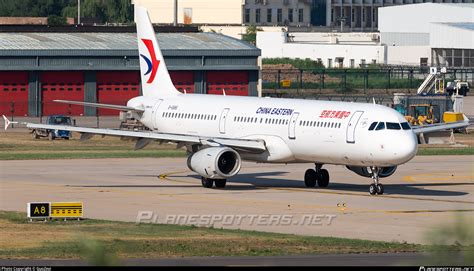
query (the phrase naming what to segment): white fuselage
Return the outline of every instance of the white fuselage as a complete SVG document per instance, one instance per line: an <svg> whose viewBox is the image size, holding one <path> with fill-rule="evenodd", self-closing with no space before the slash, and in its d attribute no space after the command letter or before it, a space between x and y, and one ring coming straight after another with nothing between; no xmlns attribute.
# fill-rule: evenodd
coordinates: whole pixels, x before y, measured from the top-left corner
<svg viewBox="0 0 474 271"><path fill-rule="evenodd" d="M241 153L243 159L261 162L283 163L302 162L311 162L323 164L335 164L359 166L391 166L403 164L413 158L417 150L417 138L411 129L389 129L369 130L370 125L375 122L398 123L406 122L402 115L389 107L373 104L307 100L190 94L179 94L159 98L137 97L129 101L128 106L145 105L145 110L140 120L144 125L156 132L165 133L191 135L213 138L261 139L265 141L267 151L261 154Z"/></svg>

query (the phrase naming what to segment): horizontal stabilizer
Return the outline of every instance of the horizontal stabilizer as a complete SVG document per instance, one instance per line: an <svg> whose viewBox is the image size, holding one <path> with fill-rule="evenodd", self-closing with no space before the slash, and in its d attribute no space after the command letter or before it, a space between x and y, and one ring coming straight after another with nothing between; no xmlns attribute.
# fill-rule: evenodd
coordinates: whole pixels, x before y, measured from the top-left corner
<svg viewBox="0 0 474 271"><path fill-rule="evenodd" d="M7 130L10 125L13 124L17 124L20 122L11 121L4 115L3 114L4 124L4 129Z"/></svg>
<svg viewBox="0 0 474 271"><path fill-rule="evenodd" d="M54 102L70 104L77 105L81 105L91 107L103 108L117 110L125 111L129 111L144 112L144 109L140 108L134 108L126 106L107 104L96 103L86 102L73 101L63 100L54 100Z"/></svg>

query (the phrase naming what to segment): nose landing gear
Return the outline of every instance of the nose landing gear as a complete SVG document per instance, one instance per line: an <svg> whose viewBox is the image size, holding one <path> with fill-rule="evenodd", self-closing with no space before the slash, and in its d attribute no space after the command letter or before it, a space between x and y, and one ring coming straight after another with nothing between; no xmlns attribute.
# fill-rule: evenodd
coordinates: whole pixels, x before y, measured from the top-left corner
<svg viewBox="0 0 474 271"><path fill-rule="evenodd" d="M315 169L310 169L306 170L304 178L304 180L306 187L315 187L317 183L319 187L327 187L329 183L330 177L329 178L329 173L326 169L322 169L322 164L315 164Z"/></svg>
<svg viewBox="0 0 474 271"><path fill-rule="evenodd" d="M376 167L370 167L372 178L374 183L369 186L369 191L370 195L376 195L374 194L382 195L384 192L383 184L379 183L379 176L380 168Z"/></svg>

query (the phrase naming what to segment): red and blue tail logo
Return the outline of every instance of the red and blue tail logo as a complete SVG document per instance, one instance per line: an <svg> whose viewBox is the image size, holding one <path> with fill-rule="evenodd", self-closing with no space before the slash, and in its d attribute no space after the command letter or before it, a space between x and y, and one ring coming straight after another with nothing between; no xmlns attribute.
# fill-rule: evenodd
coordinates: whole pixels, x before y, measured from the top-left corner
<svg viewBox="0 0 474 271"><path fill-rule="evenodd" d="M149 52L150 58L146 57L145 55L141 54L140 55L145 61L148 67L148 68L144 75L147 75L151 73L151 74L147 82L149 84L153 82L161 60L157 60L154 48L153 43L151 40L147 39L142 39L143 42L147 48L148 52Z"/></svg>

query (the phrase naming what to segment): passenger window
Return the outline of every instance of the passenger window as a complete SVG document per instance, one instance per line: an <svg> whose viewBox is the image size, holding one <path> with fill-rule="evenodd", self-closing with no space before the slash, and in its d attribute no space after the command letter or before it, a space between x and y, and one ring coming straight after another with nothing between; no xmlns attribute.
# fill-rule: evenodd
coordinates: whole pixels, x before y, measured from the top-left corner
<svg viewBox="0 0 474 271"><path fill-rule="evenodd" d="M370 131L375 129L375 128L377 124L377 122L373 122L370 126L368 130Z"/></svg>
<svg viewBox="0 0 474 271"><path fill-rule="evenodd" d="M375 130L381 130L385 129L385 123L383 122L379 122L379 123L376 128Z"/></svg>
<svg viewBox="0 0 474 271"><path fill-rule="evenodd" d="M396 130L400 130L401 128L399 123L395 123L387 122L386 125L387 125L387 129Z"/></svg>
<svg viewBox="0 0 474 271"><path fill-rule="evenodd" d="M410 130L411 128L409 124L407 123L409 122L403 122L402 121L401 126L403 129L404 130Z"/></svg>

